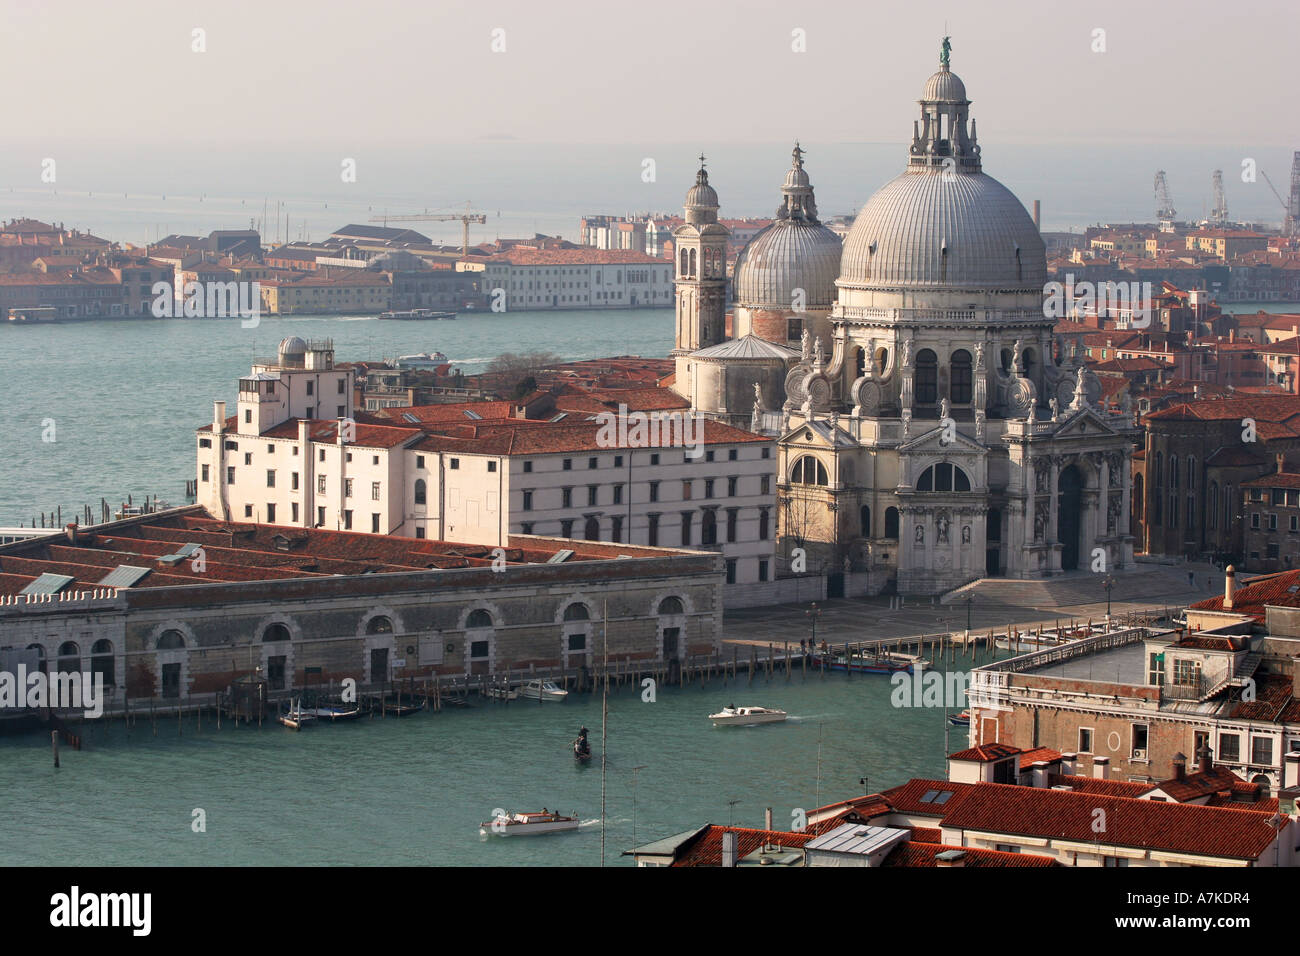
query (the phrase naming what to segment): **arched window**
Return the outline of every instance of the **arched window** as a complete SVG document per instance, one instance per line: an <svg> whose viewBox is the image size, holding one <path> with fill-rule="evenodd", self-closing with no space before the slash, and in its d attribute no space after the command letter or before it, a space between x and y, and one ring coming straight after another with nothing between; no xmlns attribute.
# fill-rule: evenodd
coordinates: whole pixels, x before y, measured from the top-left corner
<svg viewBox="0 0 1300 956"><path fill-rule="evenodd" d="M1196 457L1190 454L1187 458L1187 487L1190 492L1196 490Z"/></svg>
<svg viewBox="0 0 1300 956"><path fill-rule="evenodd" d="M282 642L291 640L291 633L288 627L282 623L278 622L270 625L264 630L262 639L264 643Z"/></svg>
<svg viewBox="0 0 1300 956"><path fill-rule="evenodd" d="M1169 486L1171 490L1177 490L1179 486L1179 465L1177 456L1171 455L1169 461Z"/></svg>
<svg viewBox="0 0 1300 956"><path fill-rule="evenodd" d="M414 501L416 505L427 505L427 487L425 479L417 479L414 486Z"/></svg>
<svg viewBox="0 0 1300 956"><path fill-rule="evenodd" d="M600 540L600 530L598 518L593 516L586 519L584 529L584 536L587 541L596 541Z"/></svg>
<svg viewBox="0 0 1300 956"><path fill-rule="evenodd" d="M575 602L566 608L562 619L567 622L572 621L586 621L591 619L587 608L584 604Z"/></svg>
<svg viewBox="0 0 1300 956"><path fill-rule="evenodd" d="M877 350L875 357L877 374L883 374L889 359L889 351L885 348L881 348Z"/></svg>
<svg viewBox="0 0 1300 956"><path fill-rule="evenodd" d="M183 635L179 630L171 629L162 633L157 641L156 650L177 650L186 648L186 643Z"/></svg>
<svg viewBox="0 0 1300 956"><path fill-rule="evenodd" d="M938 400L937 388L938 384L938 369L936 353L929 349L923 349L917 354L915 372L915 386L914 391L916 403L922 405L934 405Z"/></svg>
<svg viewBox="0 0 1300 956"><path fill-rule="evenodd" d="M862 506L860 510L860 535L865 538L870 538L872 533L871 518L871 510L869 506Z"/></svg>
<svg viewBox="0 0 1300 956"><path fill-rule="evenodd" d="M891 540L895 540L899 539L900 519L898 509L894 507L887 507L885 514L885 527L884 538Z"/></svg>
<svg viewBox="0 0 1300 956"><path fill-rule="evenodd" d="M38 670L42 673L47 673L47 666L46 653L44 647L38 643L28 644L27 649L36 651L38 659Z"/></svg>
<svg viewBox="0 0 1300 956"><path fill-rule="evenodd" d="M104 686L109 687L115 687L115 667L114 650L112 642L103 638L93 643L91 651L91 674L102 674Z"/></svg>
<svg viewBox="0 0 1300 956"><path fill-rule="evenodd" d="M689 251L689 275L695 276L697 271L697 252L694 248Z"/></svg>
<svg viewBox="0 0 1300 956"><path fill-rule="evenodd" d="M918 480L916 488L917 492L947 492L951 491L966 492L971 490L970 480L964 470L947 462L942 462L931 466L924 471Z"/></svg>
<svg viewBox="0 0 1300 956"><path fill-rule="evenodd" d="M466 629L490 628L495 626L490 613L483 609L476 609L469 614L466 623Z"/></svg>
<svg viewBox="0 0 1300 956"><path fill-rule="evenodd" d="M866 360L866 352L863 348L858 348L855 353L856 371L857 377L861 377L865 374Z"/></svg>
<svg viewBox="0 0 1300 956"><path fill-rule="evenodd" d="M665 598L661 601L657 611L658 616L666 616L679 615L684 613L684 608L683 603L680 598L673 596Z"/></svg>
<svg viewBox="0 0 1300 956"><path fill-rule="evenodd" d="M683 248L680 251L679 275L683 277L688 276L688 255L687 250Z"/></svg>
<svg viewBox="0 0 1300 956"><path fill-rule="evenodd" d="M392 621L389 617L382 615L378 615L370 618L366 625L366 633L369 635L386 634L393 633L394 630Z"/></svg>
<svg viewBox="0 0 1300 956"><path fill-rule="evenodd" d="M80 647L76 642L68 641L60 644L57 655L56 666L56 673L76 673L81 671Z"/></svg>
<svg viewBox="0 0 1300 956"><path fill-rule="evenodd" d="M1229 484L1224 487L1224 517L1225 528L1231 529L1235 507L1233 496L1233 486Z"/></svg>
<svg viewBox="0 0 1300 956"><path fill-rule="evenodd" d="M1156 488L1162 488L1164 483L1163 468L1164 461L1162 452L1157 451L1155 455L1153 474L1155 481Z"/></svg>
<svg viewBox="0 0 1300 956"><path fill-rule="evenodd" d="M950 399L953 404L969 404L972 400L973 389L972 360L970 353L965 350L959 349L953 353L950 365Z"/></svg>
<svg viewBox="0 0 1300 956"><path fill-rule="evenodd" d="M1144 510L1144 483L1142 474L1134 475L1134 492L1133 509L1135 519L1139 521L1143 520Z"/></svg>
<svg viewBox="0 0 1300 956"><path fill-rule="evenodd" d="M1217 482L1211 481L1209 491L1209 500L1207 518L1210 528L1213 529L1217 528L1218 497L1218 487Z"/></svg>
<svg viewBox="0 0 1300 956"><path fill-rule="evenodd" d="M829 484L827 471L824 465L814 457L806 455L796 460L791 476L792 483L825 486Z"/></svg>

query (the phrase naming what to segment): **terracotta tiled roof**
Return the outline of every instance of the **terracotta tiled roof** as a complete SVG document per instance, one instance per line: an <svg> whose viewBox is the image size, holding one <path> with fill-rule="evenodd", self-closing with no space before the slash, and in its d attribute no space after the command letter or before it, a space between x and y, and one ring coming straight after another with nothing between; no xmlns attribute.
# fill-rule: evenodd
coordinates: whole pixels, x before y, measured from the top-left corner
<svg viewBox="0 0 1300 956"><path fill-rule="evenodd" d="M1227 610L1263 620L1265 605L1284 606L1300 606L1300 568L1255 578L1238 588L1233 594L1233 608L1224 609L1224 597L1220 595L1190 605L1192 610Z"/></svg>
<svg viewBox="0 0 1300 956"><path fill-rule="evenodd" d="M1300 473L1275 473L1241 483L1240 487L1245 488L1259 487L1264 488L1277 488L1300 489Z"/></svg>
<svg viewBox="0 0 1300 956"><path fill-rule="evenodd" d="M1277 721L1279 717L1292 701L1292 678L1276 675L1261 675L1256 681L1256 700L1238 702L1231 714L1232 719L1267 721Z"/></svg>
<svg viewBox="0 0 1300 956"><path fill-rule="evenodd" d="M1021 752L1019 766L1022 771L1028 770L1037 762L1046 762L1050 763L1058 761L1063 757L1062 753L1049 747L1039 747Z"/></svg>
<svg viewBox="0 0 1300 956"><path fill-rule="evenodd" d="M1099 794L1109 796L1136 798L1151 790L1150 784L1112 779L1101 779L1087 776L1075 775L1049 774L1049 783L1051 787L1065 786L1078 793Z"/></svg>
<svg viewBox="0 0 1300 956"><path fill-rule="evenodd" d="M1182 780L1171 778L1157 784L1152 788L1161 790L1174 800L1181 803L1204 797L1218 792L1231 793L1235 784L1245 782L1238 775L1224 767L1215 767L1208 771L1198 771L1186 774Z"/></svg>
<svg viewBox="0 0 1300 956"><path fill-rule="evenodd" d="M1058 862L1051 857L1037 854L995 851L978 848L950 846L934 842L904 842L892 852L880 866L887 867L938 867L939 863L936 858L941 852L956 851L962 853L961 867L1003 867L1038 868L1058 866Z"/></svg>
<svg viewBox="0 0 1300 956"><path fill-rule="evenodd" d="M801 849L813 837L806 832L802 833L710 825L673 862L673 867L716 867L722 864L722 835L728 831L737 834L737 859L741 859L768 844L772 844L787 848Z"/></svg>
<svg viewBox="0 0 1300 956"><path fill-rule="evenodd" d="M884 791L881 795L896 812L923 815L931 815L942 818L964 799L965 795L979 785L921 778L911 780L897 787ZM944 792L952 795L938 803Z"/></svg>
<svg viewBox="0 0 1300 956"><path fill-rule="evenodd" d="M1104 844L1215 857L1248 860L1257 858L1276 836L1268 812L1230 811L1221 808L997 784L979 784L969 791L944 819L944 829L974 830L1071 841L1093 844L1101 840ZM1097 809L1105 810L1106 830L1101 836L1094 829Z"/></svg>
<svg viewBox="0 0 1300 956"><path fill-rule="evenodd" d="M990 762L1022 753L1021 748L1006 744L998 743L980 745L948 755L948 760L956 760Z"/></svg>

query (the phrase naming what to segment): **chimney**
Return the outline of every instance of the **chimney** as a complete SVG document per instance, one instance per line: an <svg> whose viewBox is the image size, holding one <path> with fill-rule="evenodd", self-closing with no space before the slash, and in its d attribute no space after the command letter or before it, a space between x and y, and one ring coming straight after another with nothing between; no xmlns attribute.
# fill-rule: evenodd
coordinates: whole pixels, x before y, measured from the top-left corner
<svg viewBox="0 0 1300 956"><path fill-rule="evenodd" d="M965 867L965 850L957 849L951 849L936 854L935 859L935 866L941 868Z"/></svg>
<svg viewBox="0 0 1300 956"><path fill-rule="evenodd" d="M1234 608L1235 578L1235 569L1233 565L1228 565L1225 570L1225 574L1224 597L1223 606L1225 610L1230 610Z"/></svg>
<svg viewBox="0 0 1300 956"><path fill-rule="evenodd" d="M73 546L78 545L78 524L74 521L65 524L65 532L68 542Z"/></svg>
<svg viewBox="0 0 1300 956"><path fill-rule="evenodd" d="M1207 743L1203 743L1198 750L1196 755L1198 759L1200 772L1205 773L1209 773L1213 771L1214 767L1212 756L1212 752Z"/></svg>
<svg viewBox="0 0 1300 956"><path fill-rule="evenodd" d="M1110 775L1109 758L1104 756L1097 756L1093 758L1093 778L1100 780L1108 780Z"/></svg>
<svg viewBox="0 0 1300 956"><path fill-rule="evenodd" d="M1229 344L1235 343L1235 328L1229 328L1228 339Z"/></svg>
<svg viewBox="0 0 1300 956"><path fill-rule="evenodd" d="M1033 220L1035 229L1041 231L1041 200L1035 199L1033 203Z"/></svg>
<svg viewBox="0 0 1300 956"><path fill-rule="evenodd" d="M770 832L773 828L773 811L771 807L765 809L765 829Z"/></svg>
<svg viewBox="0 0 1300 956"><path fill-rule="evenodd" d="M1076 752L1067 752L1062 754L1061 763L1061 771L1063 775L1071 776L1076 774L1078 766L1077 764L1078 756Z"/></svg>
<svg viewBox="0 0 1300 956"><path fill-rule="evenodd" d="M1049 763L1046 761L1037 761L1032 766L1032 786L1041 789L1045 789L1049 787L1049 780L1048 775Z"/></svg>
<svg viewBox="0 0 1300 956"><path fill-rule="evenodd" d="M1186 756L1180 752L1177 752L1172 759L1173 779L1180 781L1184 780L1186 775Z"/></svg>
<svg viewBox="0 0 1300 956"><path fill-rule="evenodd" d="M226 403L223 401L214 401L213 431L215 435L223 434L226 416Z"/></svg>
<svg viewBox="0 0 1300 956"><path fill-rule="evenodd" d="M732 868L736 867L737 859L737 842L738 838L736 833L732 831L725 831L722 835L722 867L727 868Z"/></svg>
<svg viewBox="0 0 1300 956"><path fill-rule="evenodd" d="M1300 752L1289 752L1284 756L1283 777L1283 789L1295 788L1300 787Z"/></svg>

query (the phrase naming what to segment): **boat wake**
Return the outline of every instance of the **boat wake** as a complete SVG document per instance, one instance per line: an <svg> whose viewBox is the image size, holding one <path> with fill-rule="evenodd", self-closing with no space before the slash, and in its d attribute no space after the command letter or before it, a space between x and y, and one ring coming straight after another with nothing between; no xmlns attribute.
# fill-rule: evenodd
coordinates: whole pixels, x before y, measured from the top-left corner
<svg viewBox="0 0 1300 956"><path fill-rule="evenodd" d="M580 821L579 828L599 827L601 820L598 818L592 818L592 819Z"/></svg>

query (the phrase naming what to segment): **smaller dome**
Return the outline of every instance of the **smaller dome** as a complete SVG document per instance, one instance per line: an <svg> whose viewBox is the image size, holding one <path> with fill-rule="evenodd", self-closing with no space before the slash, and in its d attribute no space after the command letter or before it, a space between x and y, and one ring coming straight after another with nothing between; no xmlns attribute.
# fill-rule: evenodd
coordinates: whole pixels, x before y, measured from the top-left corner
<svg viewBox="0 0 1300 956"><path fill-rule="evenodd" d="M306 342L301 338L297 336L291 336L282 340L277 349L281 357L292 355L300 356L304 355L307 349Z"/></svg>
<svg viewBox="0 0 1300 956"><path fill-rule="evenodd" d="M786 188L801 188L809 186L810 182L808 174L801 166L793 166L787 173L783 186Z"/></svg>
<svg viewBox="0 0 1300 956"><path fill-rule="evenodd" d="M963 81L946 67L932 75L926 82L922 97L922 101L937 101L957 103L967 103L966 91Z"/></svg>

